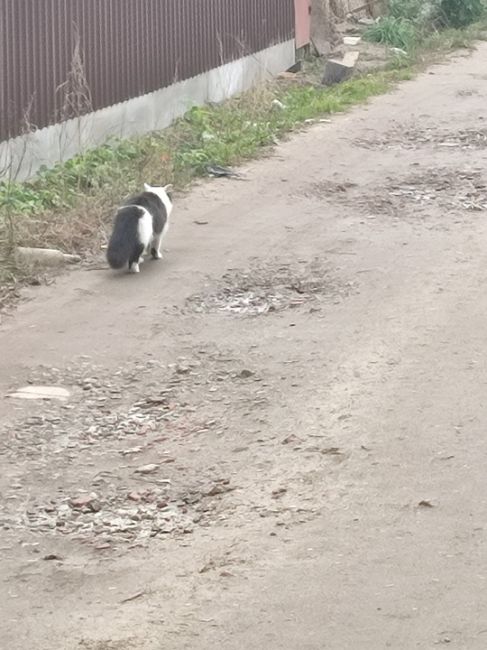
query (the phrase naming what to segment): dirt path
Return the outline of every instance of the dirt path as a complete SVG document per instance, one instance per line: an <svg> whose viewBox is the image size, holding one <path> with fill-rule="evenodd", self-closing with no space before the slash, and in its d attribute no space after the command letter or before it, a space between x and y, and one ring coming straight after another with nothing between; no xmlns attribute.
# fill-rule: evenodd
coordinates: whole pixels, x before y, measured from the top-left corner
<svg viewBox="0 0 487 650"><path fill-rule="evenodd" d="M164 263L148 263L139 277L116 276L104 270L78 271L34 292L0 327L2 395L28 382L62 385L72 393L68 403L1 401L0 476L1 556L0 647L12 650L154 650L171 649L366 650L450 647L472 650L487 648L487 444L486 439L487 251L487 45L472 56L441 65L367 107L313 127L279 147L272 157L247 167L248 182L205 182L177 205Z"/></svg>

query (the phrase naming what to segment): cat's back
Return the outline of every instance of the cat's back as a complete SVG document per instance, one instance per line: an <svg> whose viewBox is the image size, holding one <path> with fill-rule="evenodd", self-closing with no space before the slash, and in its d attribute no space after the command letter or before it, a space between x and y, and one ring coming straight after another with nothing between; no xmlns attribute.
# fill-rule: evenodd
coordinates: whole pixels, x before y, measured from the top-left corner
<svg viewBox="0 0 487 650"><path fill-rule="evenodd" d="M132 206L132 205L141 207L148 211L152 216L159 214L163 211L165 212L165 207L163 203L160 198L156 195L150 192L142 192L142 193L135 195L130 198L125 202L124 206Z"/></svg>

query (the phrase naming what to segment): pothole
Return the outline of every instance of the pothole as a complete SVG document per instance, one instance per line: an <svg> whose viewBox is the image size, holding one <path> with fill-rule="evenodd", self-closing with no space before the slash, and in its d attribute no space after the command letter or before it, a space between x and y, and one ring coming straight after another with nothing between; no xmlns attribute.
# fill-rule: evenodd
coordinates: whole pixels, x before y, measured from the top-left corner
<svg viewBox="0 0 487 650"><path fill-rule="evenodd" d="M23 508L1 513L0 522L4 530L21 529L44 534L58 534L89 541L99 548L109 547L115 543L140 543L157 536L192 533L196 524L202 525L210 523L213 513L217 507L217 498L233 489L228 479L221 479L198 486L192 490L180 491L171 488L170 481L153 479L155 485L142 482L138 485L114 486L112 476L101 477L93 492L70 497L52 498L32 497Z"/></svg>
<svg viewBox="0 0 487 650"><path fill-rule="evenodd" d="M349 181L337 182L325 179L320 181L314 182L304 187L299 191L298 196L303 198L323 200L332 197L335 200L343 200L347 195L349 191L359 186L357 184Z"/></svg>
<svg viewBox="0 0 487 650"><path fill-rule="evenodd" d="M226 273L218 284L203 292L190 296L186 301L187 308L198 313L222 312L239 316L258 316L300 307L306 303L328 300L339 301L350 294L354 288L353 283L343 282L334 277L329 268L321 261L316 259L310 262L303 261L292 264L261 263L257 262L253 268L242 270L232 270Z"/></svg>
<svg viewBox="0 0 487 650"><path fill-rule="evenodd" d="M231 400L239 408L258 412L267 405L266 390L257 371L215 346L188 349L188 354L167 365L153 359L129 363L117 372L80 360L63 368L41 367L33 370L29 379L34 385L69 385L75 389L70 402L43 400L16 421L4 423L0 429L1 436L0 455L8 461L9 472L3 479L0 509L0 530L15 534L55 535L78 539L101 549L122 544L145 544L149 538L188 535L196 526L210 526L229 505L225 495L235 489L221 468L196 459L188 464L182 460L182 449L190 449L192 455L204 440L223 436L229 425L226 405Z"/></svg>
<svg viewBox="0 0 487 650"><path fill-rule="evenodd" d="M487 128L475 128L465 129L454 132L450 131L441 131L435 128L420 128L413 126L391 130L384 134L369 138L354 140L354 144L359 147L369 149L384 149L391 148L414 149L421 147L430 146L445 149L477 150L487 148Z"/></svg>
<svg viewBox="0 0 487 650"><path fill-rule="evenodd" d="M301 190L301 195L321 201L340 203L356 213L358 207L368 215L387 215L407 220L423 218L430 207L441 207L445 212L472 211L484 211L487 207L487 184L482 173L478 171L460 170L448 168L418 168L417 172L399 179L389 178L384 186L379 187L368 185L359 186L352 183L335 184L325 180L321 182L308 185Z"/></svg>
<svg viewBox="0 0 487 650"><path fill-rule="evenodd" d="M487 185L480 173L447 169L435 169L423 170L399 180L390 182L377 192L366 194L357 200L359 204L366 205L367 209L375 213L393 213L413 207L415 211L425 209L434 204L448 210L457 210L480 211L487 208Z"/></svg>

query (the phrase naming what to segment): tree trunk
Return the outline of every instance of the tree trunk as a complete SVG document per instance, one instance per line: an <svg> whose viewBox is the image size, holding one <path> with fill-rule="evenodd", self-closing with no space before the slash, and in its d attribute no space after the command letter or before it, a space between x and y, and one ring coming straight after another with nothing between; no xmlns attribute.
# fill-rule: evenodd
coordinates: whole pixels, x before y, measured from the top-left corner
<svg viewBox="0 0 487 650"><path fill-rule="evenodd" d="M312 19L311 26L311 35L313 43L320 54L328 54L338 43L339 39L335 24L337 16L331 5L337 5L336 0L312 0L311 7L311 15Z"/></svg>

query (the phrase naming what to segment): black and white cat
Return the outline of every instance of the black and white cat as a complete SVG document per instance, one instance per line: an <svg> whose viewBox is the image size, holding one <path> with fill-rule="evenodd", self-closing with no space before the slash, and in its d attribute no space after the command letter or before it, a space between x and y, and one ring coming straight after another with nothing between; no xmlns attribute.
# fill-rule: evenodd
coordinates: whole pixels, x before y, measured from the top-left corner
<svg viewBox="0 0 487 650"><path fill-rule="evenodd" d="M138 273L140 264L144 261L143 256L150 251L153 259L162 259L161 248L162 240L168 229L170 216L173 205L169 191L171 186L159 187L153 187L144 183L144 192L129 199L118 210L115 218L113 230L107 249L107 260L112 269L121 269L128 265L128 271Z"/></svg>

